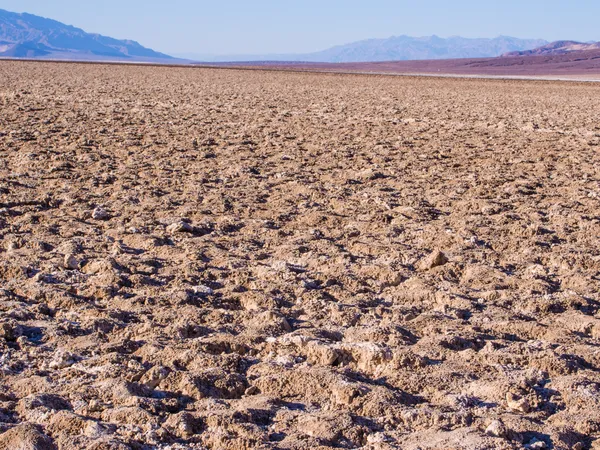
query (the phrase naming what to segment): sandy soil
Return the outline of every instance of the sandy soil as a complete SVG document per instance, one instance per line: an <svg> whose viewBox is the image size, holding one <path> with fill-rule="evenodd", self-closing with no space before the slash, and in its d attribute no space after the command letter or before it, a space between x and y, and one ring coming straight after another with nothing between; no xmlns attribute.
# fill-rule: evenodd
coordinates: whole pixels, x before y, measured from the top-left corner
<svg viewBox="0 0 600 450"><path fill-rule="evenodd" d="M0 449L388 449L600 449L600 102L600 86L594 84L392 77L15 62L0 62Z"/></svg>

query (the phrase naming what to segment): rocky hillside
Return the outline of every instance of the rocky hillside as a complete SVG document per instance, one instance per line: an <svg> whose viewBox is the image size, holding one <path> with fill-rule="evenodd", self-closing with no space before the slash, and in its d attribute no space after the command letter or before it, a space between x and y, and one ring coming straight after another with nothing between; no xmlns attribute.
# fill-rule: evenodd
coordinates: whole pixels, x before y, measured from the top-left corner
<svg viewBox="0 0 600 450"><path fill-rule="evenodd" d="M120 40L96 34L87 33L81 29L53 20L25 13L21 14L11 12L0 9L0 57L27 58L51 58L89 60L127 60L138 61L173 60L170 56L147 48L134 41L128 40Z"/></svg>
<svg viewBox="0 0 600 450"><path fill-rule="evenodd" d="M575 52L600 50L600 42L592 43L585 43L574 41L556 41L537 48L529 50L509 52L504 54L503 57L520 56L551 55L560 55Z"/></svg>

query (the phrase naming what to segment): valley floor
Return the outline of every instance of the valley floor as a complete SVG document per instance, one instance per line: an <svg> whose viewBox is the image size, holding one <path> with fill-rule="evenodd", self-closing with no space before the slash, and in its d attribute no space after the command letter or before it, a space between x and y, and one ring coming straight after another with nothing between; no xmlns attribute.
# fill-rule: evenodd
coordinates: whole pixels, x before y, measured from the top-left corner
<svg viewBox="0 0 600 450"><path fill-rule="evenodd" d="M402 77L3 61L0 72L0 448L77 449L434 449L600 448L600 85L589 83Z"/></svg>

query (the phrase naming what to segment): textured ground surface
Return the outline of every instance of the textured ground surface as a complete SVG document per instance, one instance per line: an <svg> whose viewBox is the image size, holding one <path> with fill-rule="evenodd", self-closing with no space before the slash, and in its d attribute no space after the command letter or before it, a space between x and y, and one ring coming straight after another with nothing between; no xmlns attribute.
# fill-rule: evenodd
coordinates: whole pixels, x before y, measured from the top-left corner
<svg viewBox="0 0 600 450"><path fill-rule="evenodd" d="M13 62L0 64L0 449L151 449L445 449L598 448L600 435L600 102L600 86L592 84L389 77Z"/></svg>

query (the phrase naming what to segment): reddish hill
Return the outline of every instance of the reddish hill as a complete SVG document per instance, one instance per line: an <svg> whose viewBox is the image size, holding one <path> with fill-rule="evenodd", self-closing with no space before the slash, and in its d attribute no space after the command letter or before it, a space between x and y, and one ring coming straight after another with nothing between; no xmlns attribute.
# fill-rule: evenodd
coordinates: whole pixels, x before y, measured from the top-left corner
<svg viewBox="0 0 600 450"><path fill-rule="evenodd" d="M600 42L592 43L583 43L575 41L556 41L531 50L510 52L501 56L505 57L522 56L547 55L560 55L574 52L593 51L600 51Z"/></svg>

